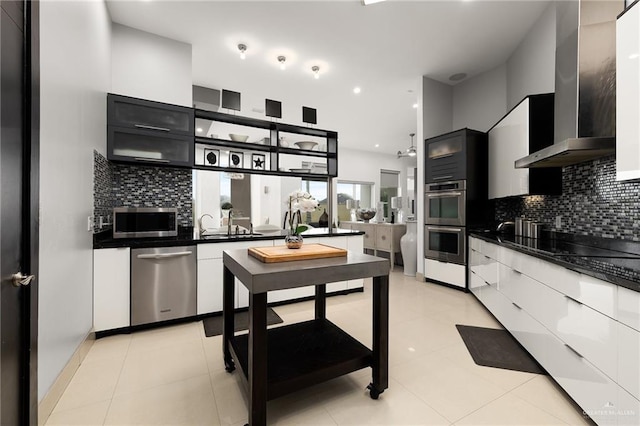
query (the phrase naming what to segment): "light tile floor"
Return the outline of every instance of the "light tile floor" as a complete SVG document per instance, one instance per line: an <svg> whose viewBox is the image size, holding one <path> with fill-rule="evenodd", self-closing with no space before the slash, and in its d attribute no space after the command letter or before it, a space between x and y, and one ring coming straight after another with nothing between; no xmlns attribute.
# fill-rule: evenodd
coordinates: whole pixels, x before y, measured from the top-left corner
<svg viewBox="0 0 640 426"><path fill-rule="evenodd" d="M437 285L419 282L397 271L390 276L390 385L377 401L370 399L365 389L370 380L370 369L365 369L272 401L268 403L268 423L282 425L566 425L590 424L582 416L579 408L546 376L478 366L473 362L454 325L461 324L499 328L499 324L472 295ZM46 423L52 425L242 425L247 422L247 398L236 373L226 373L222 360L221 337L205 337L202 323L198 322L103 338L96 341ZM370 347L371 341L371 286L368 280L364 292L329 298L327 304L328 318ZM313 302L302 302L274 308L287 324L313 318Z"/></svg>

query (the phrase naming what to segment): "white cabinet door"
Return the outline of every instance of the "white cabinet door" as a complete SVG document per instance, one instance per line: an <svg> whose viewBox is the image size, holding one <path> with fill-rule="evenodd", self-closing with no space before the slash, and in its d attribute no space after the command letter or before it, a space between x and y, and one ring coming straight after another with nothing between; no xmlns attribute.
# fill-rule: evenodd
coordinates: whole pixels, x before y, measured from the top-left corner
<svg viewBox="0 0 640 426"><path fill-rule="evenodd" d="M197 315L222 311L222 284L223 268L222 259L206 259L198 260L197 265Z"/></svg>
<svg viewBox="0 0 640 426"><path fill-rule="evenodd" d="M636 399L640 399L640 332L618 322L618 360L619 372L618 383L627 391L633 395Z"/></svg>
<svg viewBox="0 0 640 426"><path fill-rule="evenodd" d="M94 331L101 331L130 326L130 248L125 248L95 249L93 253L94 261L93 277L94 289Z"/></svg>
<svg viewBox="0 0 640 426"><path fill-rule="evenodd" d="M619 387L617 412L618 414L618 426L636 426L640 425L640 400L635 398L623 389Z"/></svg>
<svg viewBox="0 0 640 426"><path fill-rule="evenodd" d="M616 29L616 162L616 179L620 181L640 178L640 119L640 60L639 56L640 52L640 8L637 4L630 8L617 20Z"/></svg>
<svg viewBox="0 0 640 426"><path fill-rule="evenodd" d="M529 190L529 169L516 169L514 165L515 161L529 154L529 99L526 98L488 132L489 166L489 178L488 191L489 199L528 194Z"/></svg>
<svg viewBox="0 0 640 426"><path fill-rule="evenodd" d="M430 259L425 259L424 265L425 277L427 280L431 279L453 285L458 287L465 288L466 286L466 266Z"/></svg>
<svg viewBox="0 0 640 426"><path fill-rule="evenodd" d="M618 287L617 291L618 295L618 321L636 330L640 331L640 292L635 291L622 287Z"/></svg>
<svg viewBox="0 0 640 426"><path fill-rule="evenodd" d="M364 239L362 235L358 235L352 236L347 237L347 250L357 253L362 253L364 245ZM362 288L364 285L364 279L358 279L354 280L349 280L347 283L347 289Z"/></svg>

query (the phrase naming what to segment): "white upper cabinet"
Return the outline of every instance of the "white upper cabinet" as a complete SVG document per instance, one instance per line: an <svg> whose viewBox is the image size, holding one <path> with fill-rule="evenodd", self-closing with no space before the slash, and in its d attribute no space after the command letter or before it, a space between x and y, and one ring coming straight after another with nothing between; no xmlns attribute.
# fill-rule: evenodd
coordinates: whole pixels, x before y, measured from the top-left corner
<svg viewBox="0 0 640 426"><path fill-rule="evenodd" d="M616 177L618 181L640 179L640 42L640 7L636 3L618 18L616 28L616 120Z"/></svg>
<svg viewBox="0 0 640 426"><path fill-rule="evenodd" d="M540 94L527 96L493 127L488 131L488 162L489 170L488 193L489 199L523 195L561 194L561 168L531 168L515 169L515 161L553 144L553 130L554 94Z"/></svg>
<svg viewBox="0 0 640 426"><path fill-rule="evenodd" d="M528 145L529 123L529 98L523 101L489 131L489 179L488 194L490 199L528 194L529 169L516 169L514 165L515 161L529 154Z"/></svg>

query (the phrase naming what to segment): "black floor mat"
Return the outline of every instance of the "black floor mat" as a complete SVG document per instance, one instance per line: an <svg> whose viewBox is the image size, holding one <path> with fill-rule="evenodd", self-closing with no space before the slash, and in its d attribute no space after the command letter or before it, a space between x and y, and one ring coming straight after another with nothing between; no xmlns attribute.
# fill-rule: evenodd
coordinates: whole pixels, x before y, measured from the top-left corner
<svg viewBox="0 0 640 426"><path fill-rule="evenodd" d="M505 330L461 325L456 326L469 352L476 364L485 366L539 374L548 374L536 361L515 339L509 332Z"/></svg>
<svg viewBox="0 0 640 426"><path fill-rule="evenodd" d="M223 327L222 315L219 316L204 318L203 323L206 337L222 335ZM235 331L248 330L248 312L246 311L235 312L234 325ZM267 308L267 325L282 323L283 321L272 308Z"/></svg>

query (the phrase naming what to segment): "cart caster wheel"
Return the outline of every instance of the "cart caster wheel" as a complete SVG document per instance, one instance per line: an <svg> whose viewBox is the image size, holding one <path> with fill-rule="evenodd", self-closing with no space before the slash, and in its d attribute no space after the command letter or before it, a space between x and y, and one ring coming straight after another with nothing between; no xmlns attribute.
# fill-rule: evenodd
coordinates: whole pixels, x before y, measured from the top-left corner
<svg viewBox="0 0 640 426"><path fill-rule="evenodd" d="M225 369L228 373L232 373L235 369L235 365L231 364L225 364Z"/></svg>
<svg viewBox="0 0 640 426"><path fill-rule="evenodd" d="M376 400L377 400L380 394L384 392L382 391L377 390L371 382L367 387L368 390L369 388L370 394L370 398Z"/></svg>

